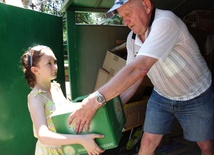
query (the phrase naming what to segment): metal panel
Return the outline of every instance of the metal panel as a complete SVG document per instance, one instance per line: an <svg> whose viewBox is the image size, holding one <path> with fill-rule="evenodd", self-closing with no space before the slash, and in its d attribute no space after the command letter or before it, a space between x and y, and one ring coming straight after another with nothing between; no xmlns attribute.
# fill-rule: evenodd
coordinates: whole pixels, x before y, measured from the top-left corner
<svg viewBox="0 0 214 155"><path fill-rule="evenodd" d="M21 70L20 58L24 51L30 46L34 44L44 44L51 47L55 53L55 54L58 59L59 72L57 81L61 83L63 90L65 90L64 78L63 52L62 29L62 19L58 17L53 16L29 10L7 5L0 3L0 38L1 36L0 45L0 146L0 155L30 155L34 154L35 144L36 139L33 136L32 124L27 106L27 95L30 90L25 81L24 76Z"/></svg>
<svg viewBox="0 0 214 155"><path fill-rule="evenodd" d="M79 96L85 95L93 92L99 68L101 68L107 50L109 50L116 46L116 40L125 40L130 30L126 27L122 26L114 26L92 25L75 25L75 18L74 11L68 10L67 13L67 25L68 47L69 68L71 95L73 99Z"/></svg>

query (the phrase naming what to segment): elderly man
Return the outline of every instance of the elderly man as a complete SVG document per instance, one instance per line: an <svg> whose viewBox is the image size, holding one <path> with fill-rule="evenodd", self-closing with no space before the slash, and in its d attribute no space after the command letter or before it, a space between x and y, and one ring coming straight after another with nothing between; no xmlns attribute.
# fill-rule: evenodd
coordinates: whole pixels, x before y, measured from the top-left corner
<svg viewBox="0 0 214 155"><path fill-rule="evenodd" d="M132 30L128 36L127 41L127 50L128 52L127 65L113 77L113 79L83 100L83 106L70 116L69 123L76 119L76 131L81 132L85 124L87 130L91 120L97 109L109 100L119 95L124 104L132 97L145 75L148 75L154 86L154 89L148 102L144 127L144 133L141 142L141 146L139 151L139 155L153 155L163 136L165 134L171 131L173 119L177 118L182 127L184 138L197 143L201 150L203 155L214 155L213 145L214 131L214 96L213 89L211 85L212 82L211 73L205 61L200 53L198 46L185 25L176 15L169 11L156 9L150 0L115 0L114 6L109 10L108 14L116 11L123 19L124 24Z"/></svg>

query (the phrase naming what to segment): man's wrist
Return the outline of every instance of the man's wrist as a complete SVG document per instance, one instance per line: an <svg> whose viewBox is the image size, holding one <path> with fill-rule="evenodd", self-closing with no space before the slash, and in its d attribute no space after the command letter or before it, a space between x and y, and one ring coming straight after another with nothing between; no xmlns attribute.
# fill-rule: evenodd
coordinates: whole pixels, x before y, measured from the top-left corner
<svg viewBox="0 0 214 155"><path fill-rule="evenodd" d="M105 95L103 95L97 90L95 93L94 91L96 102L103 106L106 104L106 100L104 96Z"/></svg>

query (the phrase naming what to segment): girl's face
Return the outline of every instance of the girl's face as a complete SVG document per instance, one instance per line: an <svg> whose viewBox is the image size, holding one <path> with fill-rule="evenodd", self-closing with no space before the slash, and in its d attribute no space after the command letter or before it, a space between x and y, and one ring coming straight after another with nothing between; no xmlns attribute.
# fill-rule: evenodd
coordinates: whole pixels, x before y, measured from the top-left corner
<svg viewBox="0 0 214 155"><path fill-rule="evenodd" d="M53 52L49 49L43 49L42 52L43 53L45 54L41 56L40 60L37 65L37 69L39 77L38 75L37 78L44 78L44 80L48 80L49 81L55 79L57 76L57 72L58 68L57 64L57 60Z"/></svg>

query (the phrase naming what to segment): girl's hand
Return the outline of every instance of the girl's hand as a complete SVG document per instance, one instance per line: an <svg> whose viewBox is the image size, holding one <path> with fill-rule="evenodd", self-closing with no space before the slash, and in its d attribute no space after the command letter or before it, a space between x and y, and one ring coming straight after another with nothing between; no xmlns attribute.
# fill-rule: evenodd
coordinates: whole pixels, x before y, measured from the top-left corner
<svg viewBox="0 0 214 155"><path fill-rule="evenodd" d="M83 135L84 137L82 143L83 146L86 150L88 154L89 155L98 155L104 152L104 150L103 150L98 146L94 140L96 138L103 138L104 136L105 135L95 134L86 134L88 135Z"/></svg>

